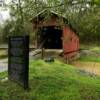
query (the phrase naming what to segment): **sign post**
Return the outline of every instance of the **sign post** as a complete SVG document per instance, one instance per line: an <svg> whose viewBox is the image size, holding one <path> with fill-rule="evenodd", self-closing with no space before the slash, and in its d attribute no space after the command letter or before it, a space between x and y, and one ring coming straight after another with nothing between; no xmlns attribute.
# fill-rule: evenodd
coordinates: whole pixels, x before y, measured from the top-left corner
<svg viewBox="0 0 100 100"><path fill-rule="evenodd" d="M8 56L8 74L9 80L15 81L16 82L24 87L24 89L28 89L29 85L28 83L29 77L28 79L29 75L28 77L29 71L29 36L16 36L14 37L9 37L9 41Z"/></svg>

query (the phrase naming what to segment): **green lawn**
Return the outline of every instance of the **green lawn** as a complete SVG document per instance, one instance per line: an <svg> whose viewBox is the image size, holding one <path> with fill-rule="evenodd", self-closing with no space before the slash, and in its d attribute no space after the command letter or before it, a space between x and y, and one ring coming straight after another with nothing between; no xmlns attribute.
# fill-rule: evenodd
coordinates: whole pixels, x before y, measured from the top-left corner
<svg viewBox="0 0 100 100"><path fill-rule="evenodd" d="M82 55L79 59L79 61L92 62L100 62L100 46L92 45L83 45L79 46L83 49L86 49L95 54L93 55L88 56L84 55L86 56Z"/></svg>
<svg viewBox="0 0 100 100"><path fill-rule="evenodd" d="M84 57L85 56L81 57L80 56L79 61L90 62L96 62L100 63L100 57L92 56L88 56Z"/></svg>
<svg viewBox="0 0 100 100"><path fill-rule="evenodd" d="M85 44L80 44L80 48L83 49L87 49L95 51L100 51L100 46L95 44L87 44L89 45Z"/></svg>
<svg viewBox="0 0 100 100"><path fill-rule="evenodd" d="M29 76L30 90L28 91L24 91L23 88L12 82L8 81L4 82L0 82L0 100L100 100L100 77L94 76L84 73L83 73L72 66L70 65L65 64L59 61L58 60L53 63L47 63L41 60L36 60L38 61L30 61L30 71ZM0 73L0 78L6 77L7 76L6 72L1 74Z"/></svg>

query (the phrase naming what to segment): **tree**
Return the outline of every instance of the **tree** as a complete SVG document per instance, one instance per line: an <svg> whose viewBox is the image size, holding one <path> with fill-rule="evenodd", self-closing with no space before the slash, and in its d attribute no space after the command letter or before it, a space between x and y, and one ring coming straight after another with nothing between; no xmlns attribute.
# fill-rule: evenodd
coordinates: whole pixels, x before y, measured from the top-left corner
<svg viewBox="0 0 100 100"><path fill-rule="evenodd" d="M99 9L100 1L98 0L13 0L13 2L8 6L10 9L11 21L7 22L5 25L6 28L8 28L9 33L5 32L4 34L10 34L14 35L14 34L18 35L28 33L30 33L31 36L34 36L32 30L30 22L30 19L37 15L40 12L44 9L52 10L56 12L61 15L65 16L74 29L76 29L77 33L79 33L80 38L83 40L85 40L85 38L87 38L87 42L89 39L87 37L84 36L88 35L90 39L91 37L90 41L95 35L95 41L99 36L99 25L100 27L99 20L100 20L99 16L100 8ZM45 17L49 17L49 14L48 16ZM11 22L11 25L9 25L10 24ZM8 23L8 26L7 25ZM26 27L27 26L29 27Z"/></svg>

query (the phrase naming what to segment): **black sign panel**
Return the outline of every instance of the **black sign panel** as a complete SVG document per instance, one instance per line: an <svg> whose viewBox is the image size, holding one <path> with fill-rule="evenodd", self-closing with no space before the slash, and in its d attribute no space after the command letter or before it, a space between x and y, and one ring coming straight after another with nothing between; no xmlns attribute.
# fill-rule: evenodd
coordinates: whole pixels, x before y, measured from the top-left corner
<svg viewBox="0 0 100 100"><path fill-rule="evenodd" d="M24 87L24 89L27 89L28 87L28 80L29 64L29 36L18 36L16 37L9 37L9 42L8 57L8 73L9 79L14 81L18 83Z"/></svg>

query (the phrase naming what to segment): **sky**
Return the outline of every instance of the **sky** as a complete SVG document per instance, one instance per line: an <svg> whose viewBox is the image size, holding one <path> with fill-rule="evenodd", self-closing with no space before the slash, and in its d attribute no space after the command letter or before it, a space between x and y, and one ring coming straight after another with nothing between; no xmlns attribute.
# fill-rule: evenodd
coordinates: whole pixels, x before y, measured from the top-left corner
<svg viewBox="0 0 100 100"><path fill-rule="evenodd" d="M5 11L0 11L0 21L2 21L8 19L10 17L9 12L9 10L3 10Z"/></svg>
<svg viewBox="0 0 100 100"><path fill-rule="evenodd" d="M0 23L2 23L9 18L10 18L9 11L9 9L5 9L4 7L0 7ZM12 0L2 0L4 1L5 1L6 4L10 3L8 2ZM0 0L0 1L1 1L1 0Z"/></svg>

